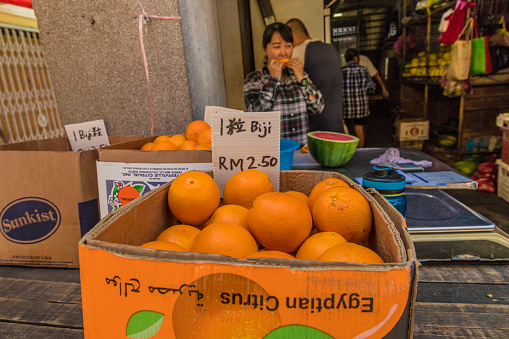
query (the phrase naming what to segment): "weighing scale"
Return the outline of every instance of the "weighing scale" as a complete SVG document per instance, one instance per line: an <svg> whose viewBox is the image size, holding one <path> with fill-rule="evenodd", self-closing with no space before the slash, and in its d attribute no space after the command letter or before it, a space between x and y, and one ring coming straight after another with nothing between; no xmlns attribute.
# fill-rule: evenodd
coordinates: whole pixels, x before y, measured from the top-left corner
<svg viewBox="0 0 509 339"><path fill-rule="evenodd" d="M504 232L492 222L448 194L438 188L409 188L404 192L407 199L407 215L406 222L416 250L417 258L421 261L442 261L461 260L502 261L509 260L509 235ZM298 150L294 152L293 170L311 170L332 171L340 173L353 180L372 170L371 160L376 158L386 152L387 148L365 148L357 150L353 157L346 165L336 168L325 168L315 161L309 153L303 153ZM430 160L434 165L424 171L452 171L459 173L454 169L429 155L416 149L399 148L401 157L414 160ZM474 189L477 187L467 182L469 178L465 177L466 183L443 188Z"/></svg>

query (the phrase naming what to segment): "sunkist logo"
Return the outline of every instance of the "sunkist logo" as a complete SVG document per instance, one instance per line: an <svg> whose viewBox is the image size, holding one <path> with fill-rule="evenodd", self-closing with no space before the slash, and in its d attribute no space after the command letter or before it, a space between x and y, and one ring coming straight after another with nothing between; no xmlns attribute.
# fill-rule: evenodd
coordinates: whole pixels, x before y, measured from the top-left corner
<svg viewBox="0 0 509 339"><path fill-rule="evenodd" d="M13 201L3 208L0 215L0 230L3 236L8 240L16 243L25 244L37 243L48 238L56 232L61 222L61 215L56 205L46 199L35 197L26 197Z"/></svg>

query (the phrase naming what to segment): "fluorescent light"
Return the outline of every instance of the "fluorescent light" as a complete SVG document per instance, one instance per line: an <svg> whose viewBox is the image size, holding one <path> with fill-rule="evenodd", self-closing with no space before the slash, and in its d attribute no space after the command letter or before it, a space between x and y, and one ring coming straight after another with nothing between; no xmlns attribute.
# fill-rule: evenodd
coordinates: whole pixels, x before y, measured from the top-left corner
<svg viewBox="0 0 509 339"><path fill-rule="evenodd" d="M336 13L332 16L335 17L339 17L343 16L343 13Z"/></svg>

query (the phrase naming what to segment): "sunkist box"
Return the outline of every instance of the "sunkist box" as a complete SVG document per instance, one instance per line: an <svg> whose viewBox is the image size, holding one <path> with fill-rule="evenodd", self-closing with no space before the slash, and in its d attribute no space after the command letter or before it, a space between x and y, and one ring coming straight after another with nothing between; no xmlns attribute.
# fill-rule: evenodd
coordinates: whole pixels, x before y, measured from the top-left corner
<svg viewBox="0 0 509 339"><path fill-rule="evenodd" d="M219 255L167 251L138 247L143 243L154 240L159 233L177 221L168 208L167 193L171 182L150 192L101 220L80 242L80 268L85 338L210 338L396 338L411 337L413 308L415 300L417 279L417 264L413 245L405 229L403 217L375 191L366 191L343 175L332 172L310 171L281 171L280 191L297 190L308 194L316 183L330 177L337 177L347 182L367 199L372 210L374 225L365 245L374 250L385 260L386 264L356 264L264 258L241 260Z"/></svg>
<svg viewBox="0 0 509 339"><path fill-rule="evenodd" d="M0 264L9 265L58 267L78 267L78 243L82 236L92 228L99 220L96 163L98 156L97 150L73 152L66 136L52 139L38 140L0 146L0 184L2 191L0 198ZM142 138L134 136L110 136L109 140L111 144L123 141Z"/></svg>
<svg viewBox="0 0 509 339"><path fill-rule="evenodd" d="M101 218L125 205L134 199L170 181L182 173L191 170L212 171L212 151L198 150L176 151L141 151L140 148L146 143L153 141L156 137L147 137L141 139L133 140L105 147L99 150L99 160L97 164L98 187L99 191L100 214Z"/></svg>

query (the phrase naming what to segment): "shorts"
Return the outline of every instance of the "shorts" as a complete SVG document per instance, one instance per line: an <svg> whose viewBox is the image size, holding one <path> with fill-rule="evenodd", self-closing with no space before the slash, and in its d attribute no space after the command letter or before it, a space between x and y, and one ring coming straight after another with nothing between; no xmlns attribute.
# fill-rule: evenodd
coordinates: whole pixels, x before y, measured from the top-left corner
<svg viewBox="0 0 509 339"><path fill-rule="evenodd" d="M348 125L366 125L368 121L368 117L370 116L365 116L367 117L359 118L345 119L345 123Z"/></svg>

